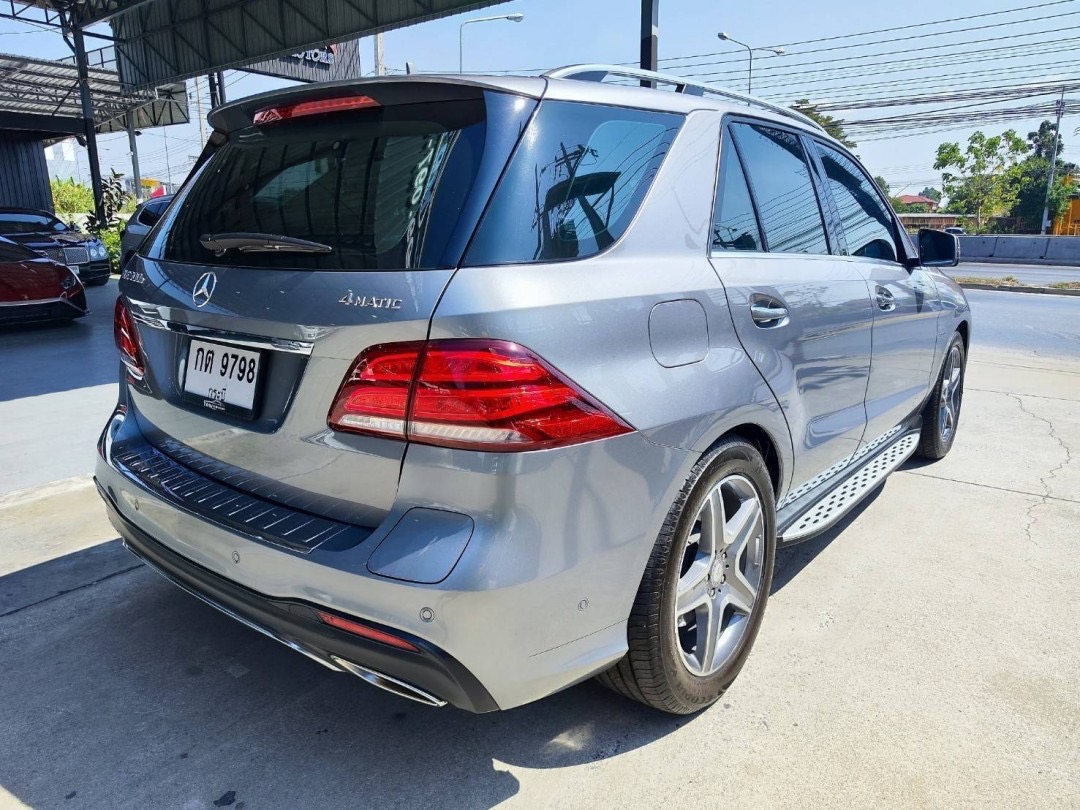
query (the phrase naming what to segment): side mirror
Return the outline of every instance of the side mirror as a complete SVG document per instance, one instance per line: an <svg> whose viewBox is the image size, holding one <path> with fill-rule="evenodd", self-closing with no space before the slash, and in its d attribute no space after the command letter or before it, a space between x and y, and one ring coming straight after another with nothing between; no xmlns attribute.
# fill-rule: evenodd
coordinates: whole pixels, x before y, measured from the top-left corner
<svg viewBox="0 0 1080 810"><path fill-rule="evenodd" d="M917 237L920 265L930 267L953 267L958 264L960 256L959 240L955 235L936 230L924 229L919 229Z"/></svg>

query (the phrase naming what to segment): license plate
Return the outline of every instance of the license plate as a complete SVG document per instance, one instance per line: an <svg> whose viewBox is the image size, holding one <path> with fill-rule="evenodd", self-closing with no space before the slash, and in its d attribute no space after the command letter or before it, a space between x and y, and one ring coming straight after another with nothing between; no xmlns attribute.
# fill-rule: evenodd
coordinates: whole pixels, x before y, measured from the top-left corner
<svg viewBox="0 0 1080 810"><path fill-rule="evenodd" d="M80 271L80 266L78 265L69 265L69 269L70 269L72 273L78 276Z"/></svg>
<svg viewBox="0 0 1080 810"><path fill-rule="evenodd" d="M213 411L223 412L250 418L253 414L255 399L260 377L262 356L260 352L238 348L233 346L192 339L189 346L183 385L185 398Z"/></svg>

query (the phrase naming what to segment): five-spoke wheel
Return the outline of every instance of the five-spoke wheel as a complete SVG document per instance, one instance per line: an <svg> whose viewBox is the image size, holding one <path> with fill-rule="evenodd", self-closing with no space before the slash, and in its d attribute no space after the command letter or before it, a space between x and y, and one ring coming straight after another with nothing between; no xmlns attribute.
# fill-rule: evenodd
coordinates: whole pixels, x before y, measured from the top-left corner
<svg viewBox="0 0 1080 810"><path fill-rule="evenodd" d="M730 475L715 485L705 499L686 540L675 600L675 628L683 660L690 672L699 676L707 676L721 668L737 650L756 600L761 581L764 550L764 520L761 501L752 482L743 475Z"/></svg>

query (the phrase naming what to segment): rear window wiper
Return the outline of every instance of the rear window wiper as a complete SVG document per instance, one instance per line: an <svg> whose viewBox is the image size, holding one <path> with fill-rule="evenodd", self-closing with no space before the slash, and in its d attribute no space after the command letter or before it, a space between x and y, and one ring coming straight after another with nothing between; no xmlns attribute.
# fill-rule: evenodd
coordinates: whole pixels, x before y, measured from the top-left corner
<svg viewBox="0 0 1080 810"><path fill-rule="evenodd" d="M213 234L205 234L200 237L200 242L204 248L213 251L220 256L232 248L241 252L291 252L314 253L330 253L334 250L330 245L299 238L266 233L248 232L225 232Z"/></svg>

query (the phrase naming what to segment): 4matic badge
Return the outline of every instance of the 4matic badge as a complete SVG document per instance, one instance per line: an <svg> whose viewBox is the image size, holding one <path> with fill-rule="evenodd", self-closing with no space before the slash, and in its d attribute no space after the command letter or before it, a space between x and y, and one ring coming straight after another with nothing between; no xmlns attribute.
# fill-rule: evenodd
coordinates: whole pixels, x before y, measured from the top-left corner
<svg viewBox="0 0 1080 810"><path fill-rule="evenodd" d="M347 293L340 298L338 302L348 306L364 307L369 308L400 309L402 304L402 299L383 297L374 297L355 295L351 288Z"/></svg>

